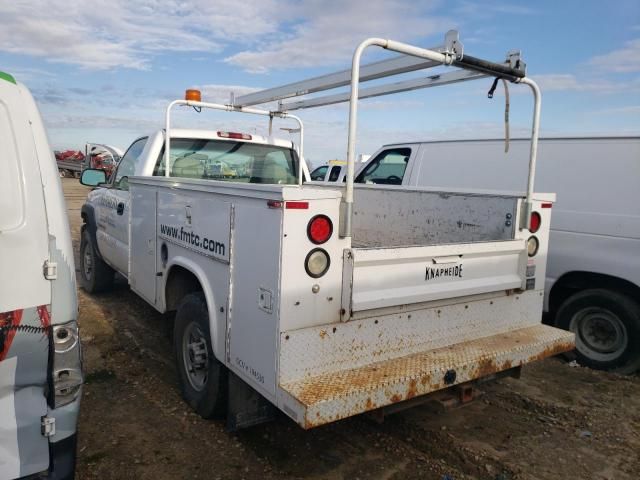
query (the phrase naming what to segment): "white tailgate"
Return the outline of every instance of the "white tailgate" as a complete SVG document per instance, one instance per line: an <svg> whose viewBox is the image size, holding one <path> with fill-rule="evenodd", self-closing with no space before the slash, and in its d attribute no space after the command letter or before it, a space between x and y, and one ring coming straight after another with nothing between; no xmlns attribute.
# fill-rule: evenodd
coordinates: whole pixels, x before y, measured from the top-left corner
<svg viewBox="0 0 640 480"><path fill-rule="evenodd" d="M363 249L357 248L345 251L343 286L351 285L351 291L344 287L342 305L346 312L351 312L444 299L524 287L523 276L526 263L525 240L511 240L496 242L416 247Z"/></svg>

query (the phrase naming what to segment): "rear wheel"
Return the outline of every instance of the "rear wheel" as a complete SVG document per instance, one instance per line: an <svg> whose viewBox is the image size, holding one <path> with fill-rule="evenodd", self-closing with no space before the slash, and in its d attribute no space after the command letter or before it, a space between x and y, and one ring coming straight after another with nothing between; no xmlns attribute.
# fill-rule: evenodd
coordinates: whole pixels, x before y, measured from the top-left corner
<svg viewBox="0 0 640 480"><path fill-rule="evenodd" d="M85 228L82 233L80 248L80 282L83 289L89 293L95 293L107 290L112 287L115 271L101 259L97 253L97 249L90 234Z"/></svg>
<svg viewBox="0 0 640 480"><path fill-rule="evenodd" d="M209 317L206 301L202 292L187 294L180 303L177 309L174 328L174 342L176 357L176 363L182 396L187 403L203 418L222 417L226 412L227 390L227 371L225 366L215 358L212 347L209 324Z"/></svg>
<svg viewBox="0 0 640 480"><path fill-rule="evenodd" d="M557 314L557 325L576 333L576 353L579 363L596 369L613 370L622 373L631 373L640 367L640 304L625 295L605 289L592 289L580 292L568 298L561 306Z"/></svg>

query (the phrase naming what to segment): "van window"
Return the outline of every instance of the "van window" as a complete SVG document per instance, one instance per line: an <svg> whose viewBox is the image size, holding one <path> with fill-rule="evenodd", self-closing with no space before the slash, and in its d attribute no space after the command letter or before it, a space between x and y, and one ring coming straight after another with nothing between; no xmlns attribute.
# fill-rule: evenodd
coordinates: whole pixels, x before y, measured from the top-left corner
<svg viewBox="0 0 640 480"><path fill-rule="evenodd" d="M329 167L325 165L317 168L312 172L311 171L310 177L312 181L323 181L327 172L328 168Z"/></svg>
<svg viewBox="0 0 640 480"><path fill-rule="evenodd" d="M411 148L396 148L383 151L371 161L357 177L355 183L401 185L405 172L408 161L411 155Z"/></svg>
<svg viewBox="0 0 640 480"><path fill-rule="evenodd" d="M13 229L17 227L22 223L24 216L24 204L22 186L23 181L20 177L19 159L16 147L16 140L8 110L5 104L0 101L0 231Z"/></svg>
<svg viewBox="0 0 640 480"><path fill-rule="evenodd" d="M297 184L298 159L296 153L292 149L270 145L236 141L197 139L176 138L171 140L171 150L170 159L171 165L170 176L177 177L214 180L245 183L278 184ZM164 164L164 147L160 153L153 175L160 176L165 175Z"/></svg>
<svg viewBox="0 0 640 480"><path fill-rule="evenodd" d="M147 137L145 137L135 141L129 148L123 157L118 166L113 184L113 187L124 190L128 190L128 176L135 176L136 166L142 152L147 141Z"/></svg>

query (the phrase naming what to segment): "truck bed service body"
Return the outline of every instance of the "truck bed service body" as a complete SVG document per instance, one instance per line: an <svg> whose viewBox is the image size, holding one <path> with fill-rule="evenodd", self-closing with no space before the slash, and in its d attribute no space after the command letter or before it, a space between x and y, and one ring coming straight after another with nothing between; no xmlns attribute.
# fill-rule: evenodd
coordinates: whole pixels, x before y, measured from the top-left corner
<svg viewBox="0 0 640 480"><path fill-rule="evenodd" d="M529 180L532 188L540 97L534 82L525 77L520 57L513 53L503 65L464 56L456 32L448 33L445 46L429 50L381 39L369 39L357 48L351 70L235 98L231 105L203 103L197 91L187 91L187 99L174 101L167 110L166 129L134 141L110 181L91 192L82 212L85 221L81 249L83 285L91 291L107 287L115 270L126 276L132 289L160 312L176 311L174 336L177 366L184 398L205 418L227 411L233 427L253 424L273 405L307 429L454 386L462 385L501 372L513 373L520 365L574 348L573 334L540 324L552 194L458 191L353 184L355 128L358 98L408 89L403 82L390 84L388 92L375 87L358 92L359 82L439 65L452 69L412 89L493 76L528 85L536 95ZM286 110L315 105L281 104L277 111L258 110L255 105L350 84L351 94L320 97L316 104L350 100L348 168L346 187L303 183L306 173L302 152L302 122ZM170 126L171 110L178 105L263 115L273 118L298 120L301 144L240 133L175 129ZM404 54L360 68L360 54L372 44ZM82 182L93 185L105 180L103 172L86 170Z"/></svg>

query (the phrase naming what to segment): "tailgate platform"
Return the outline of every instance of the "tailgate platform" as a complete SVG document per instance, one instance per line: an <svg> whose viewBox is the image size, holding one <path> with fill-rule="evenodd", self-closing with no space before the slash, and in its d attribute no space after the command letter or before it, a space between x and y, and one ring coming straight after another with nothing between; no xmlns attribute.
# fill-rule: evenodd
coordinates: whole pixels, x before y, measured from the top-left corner
<svg viewBox="0 0 640 480"><path fill-rule="evenodd" d="M488 375L574 349L574 333L541 324L491 336L367 365L363 367L339 371L289 382L279 385L298 407L297 421L303 428L307 429L439 390L484 377Z"/></svg>

